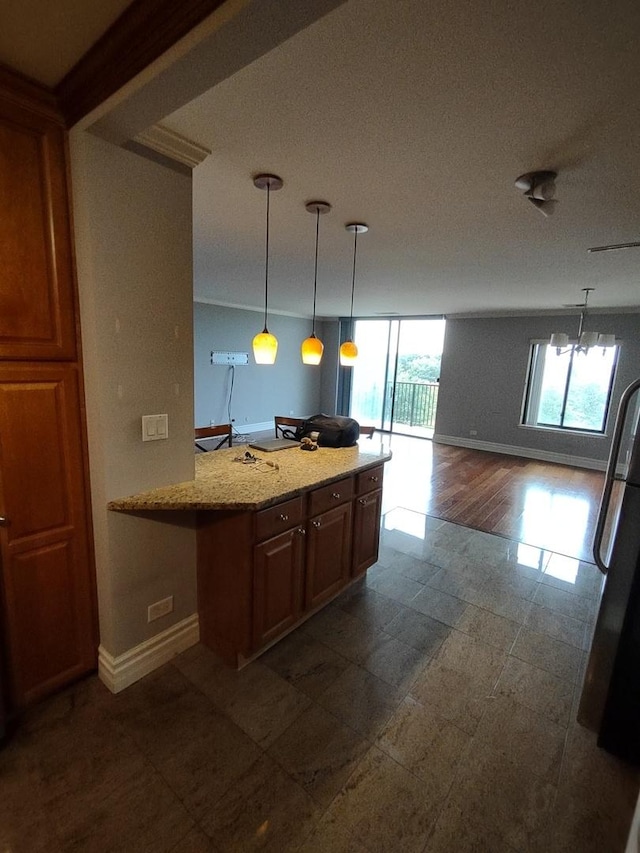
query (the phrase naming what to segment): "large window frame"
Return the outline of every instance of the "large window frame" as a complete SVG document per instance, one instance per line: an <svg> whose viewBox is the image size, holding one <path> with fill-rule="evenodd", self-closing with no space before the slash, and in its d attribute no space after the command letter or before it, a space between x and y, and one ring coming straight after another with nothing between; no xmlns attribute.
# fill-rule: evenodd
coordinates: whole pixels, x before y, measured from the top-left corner
<svg viewBox="0 0 640 853"><path fill-rule="evenodd" d="M530 348L529 363L522 410L521 426L531 428L600 436L605 435L611 407L611 402L619 357L620 345L616 344L611 364L600 428L592 429L588 427L567 425L565 422L571 390L571 384L576 359L585 358L584 352L580 351L577 341L572 341L559 357L567 359L567 369L564 381L559 423L548 423L541 419L541 408L546 359L550 356L556 357L556 353L547 340L532 340ZM602 353L601 348L595 348L598 354Z"/></svg>

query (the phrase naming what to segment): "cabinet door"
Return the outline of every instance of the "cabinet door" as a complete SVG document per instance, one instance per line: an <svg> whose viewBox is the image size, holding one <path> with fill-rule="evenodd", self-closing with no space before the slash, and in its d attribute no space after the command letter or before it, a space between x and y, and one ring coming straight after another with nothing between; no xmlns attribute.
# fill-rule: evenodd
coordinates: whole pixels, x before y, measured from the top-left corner
<svg viewBox="0 0 640 853"><path fill-rule="evenodd" d="M350 577L351 527L352 510L351 503L346 503L311 519L308 525L305 604L307 609L312 609L329 599L347 583Z"/></svg>
<svg viewBox="0 0 640 853"><path fill-rule="evenodd" d="M0 515L5 520L0 528L1 591L8 645L9 679L13 703L21 707L96 667L97 636L93 563L88 524L79 385L75 367L61 362L53 365L0 364Z"/></svg>
<svg viewBox="0 0 640 853"><path fill-rule="evenodd" d="M382 490L378 489L359 498L355 502L353 537L352 575L356 577L362 574L369 567L377 561L378 557L381 512Z"/></svg>
<svg viewBox="0 0 640 853"><path fill-rule="evenodd" d="M75 355L74 275L66 174L66 131L55 121L21 106L8 96L0 93L0 263L0 359L72 359Z"/></svg>
<svg viewBox="0 0 640 853"><path fill-rule="evenodd" d="M253 633L253 649L257 649L274 639L298 620L301 614L302 598L302 585L304 554L304 528L299 527L272 538L254 548Z"/></svg>

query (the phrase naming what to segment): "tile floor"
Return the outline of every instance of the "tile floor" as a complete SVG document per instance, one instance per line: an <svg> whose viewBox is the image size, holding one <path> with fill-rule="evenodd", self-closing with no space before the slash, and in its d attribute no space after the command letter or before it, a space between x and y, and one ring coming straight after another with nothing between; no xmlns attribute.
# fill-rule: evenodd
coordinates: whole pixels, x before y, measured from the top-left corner
<svg viewBox="0 0 640 853"><path fill-rule="evenodd" d="M115 697L92 677L32 710L0 756L0 850L7 853L47 851L263 851L311 853L483 853L560 851L610 853L623 850L639 782L638 772L597 749L594 736L575 723L576 704L600 580L595 566L397 508L384 517L380 560L359 583L240 673L228 669L200 645Z"/></svg>

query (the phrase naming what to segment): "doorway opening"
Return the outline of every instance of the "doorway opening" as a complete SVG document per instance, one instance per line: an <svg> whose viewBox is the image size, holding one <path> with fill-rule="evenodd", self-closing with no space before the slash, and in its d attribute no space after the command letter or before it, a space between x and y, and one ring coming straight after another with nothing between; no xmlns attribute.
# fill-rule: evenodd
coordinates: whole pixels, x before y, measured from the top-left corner
<svg viewBox="0 0 640 853"><path fill-rule="evenodd" d="M349 414L361 423L370 424L383 431L432 439L434 433L445 326L445 318L355 320L353 338L358 348L358 359L346 380L349 385Z"/></svg>

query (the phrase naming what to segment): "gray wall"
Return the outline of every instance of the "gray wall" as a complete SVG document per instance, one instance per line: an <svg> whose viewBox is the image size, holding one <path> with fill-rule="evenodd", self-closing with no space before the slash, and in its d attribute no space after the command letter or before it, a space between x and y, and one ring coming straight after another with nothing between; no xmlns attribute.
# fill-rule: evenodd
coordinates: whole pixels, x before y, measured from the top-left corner
<svg viewBox="0 0 640 853"><path fill-rule="evenodd" d="M339 366L340 324L338 320L325 320L321 327L322 339L325 347L323 355L321 378L320 401L319 411L329 414L337 413L336 403L337 399Z"/></svg>
<svg viewBox="0 0 640 853"><path fill-rule="evenodd" d="M447 319L436 424L436 436L455 437L468 441L490 442L508 446L602 461L607 460L613 417L609 419L606 437L564 433L519 427L531 340L548 338L553 331L564 330L575 332L578 322L577 316L538 316L536 317ZM640 314L588 315L587 328L614 334L622 343L615 384L611 411L615 414L620 394L629 383L640 375ZM470 430L477 430L477 435L470 438Z"/></svg>
<svg viewBox="0 0 640 853"><path fill-rule="evenodd" d="M262 330L263 314L256 312L195 302L194 307L194 367L195 389L195 426L207 426L210 422L223 423L228 421L227 403L232 370L225 366L211 366L210 355L212 350L249 352L249 365L236 367L231 408L231 415L239 432L244 427L273 421L274 414L301 416L320 411L321 366L302 365L300 354L300 344L311 332L311 320L274 315L269 317L269 330L279 339L278 353L275 365L255 365L251 347L253 336ZM317 334L321 338L321 328L317 327Z"/></svg>

